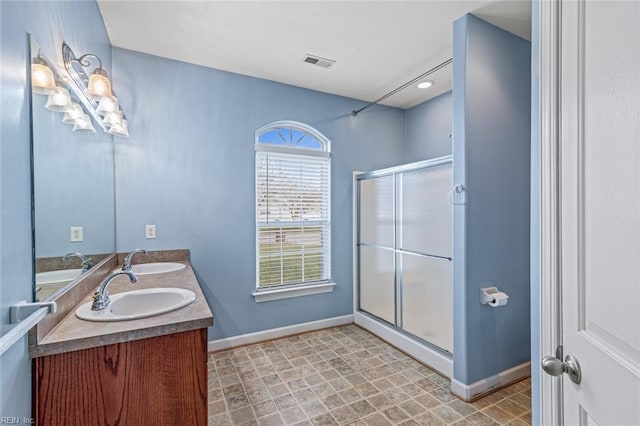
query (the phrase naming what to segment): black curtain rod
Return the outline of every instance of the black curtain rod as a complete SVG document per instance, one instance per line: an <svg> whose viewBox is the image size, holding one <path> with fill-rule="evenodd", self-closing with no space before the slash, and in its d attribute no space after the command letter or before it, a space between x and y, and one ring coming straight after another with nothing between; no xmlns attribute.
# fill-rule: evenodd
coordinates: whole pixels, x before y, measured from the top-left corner
<svg viewBox="0 0 640 426"><path fill-rule="evenodd" d="M358 109L351 112L351 115L355 117L361 112L366 109L393 95L411 85L433 73L452 63L453 59L451 58L438 65L399 87L389 92L381 97Z"/></svg>

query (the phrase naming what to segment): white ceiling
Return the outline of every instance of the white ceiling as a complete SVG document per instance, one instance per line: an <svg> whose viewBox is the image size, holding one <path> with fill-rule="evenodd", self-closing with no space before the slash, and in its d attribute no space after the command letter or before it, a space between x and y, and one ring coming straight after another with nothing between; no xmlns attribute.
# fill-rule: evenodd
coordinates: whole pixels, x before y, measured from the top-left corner
<svg viewBox="0 0 640 426"><path fill-rule="evenodd" d="M484 0L403 1L200 1L98 0L111 41L114 46L218 69L367 101L372 101L450 58L452 54L452 21L469 12L528 40L530 36L531 0L488 1ZM410 87L385 100L384 104L406 109L451 89L451 65L427 77L436 84L426 91ZM306 53L337 61L331 69L325 69L301 62Z"/></svg>

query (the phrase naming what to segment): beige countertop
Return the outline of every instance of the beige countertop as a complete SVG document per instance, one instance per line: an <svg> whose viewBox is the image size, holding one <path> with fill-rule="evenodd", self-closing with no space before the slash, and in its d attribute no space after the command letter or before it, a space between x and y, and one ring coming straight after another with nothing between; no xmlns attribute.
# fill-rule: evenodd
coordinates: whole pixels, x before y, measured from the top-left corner
<svg viewBox="0 0 640 426"><path fill-rule="evenodd" d="M192 290L196 295L196 300L185 307L171 312L151 317L134 320L111 322L97 322L82 320L76 317L74 308L47 334L37 344L29 347L31 357L38 357L136 340L209 327L213 324L213 316L189 262L185 260L177 261L172 261L185 264L186 268L179 271L159 274L138 275L138 282L132 285L126 276L119 276L111 282L108 288L108 294L112 295L131 290L158 287L176 287ZM91 302L93 292L90 292L78 305Z"/></svg>

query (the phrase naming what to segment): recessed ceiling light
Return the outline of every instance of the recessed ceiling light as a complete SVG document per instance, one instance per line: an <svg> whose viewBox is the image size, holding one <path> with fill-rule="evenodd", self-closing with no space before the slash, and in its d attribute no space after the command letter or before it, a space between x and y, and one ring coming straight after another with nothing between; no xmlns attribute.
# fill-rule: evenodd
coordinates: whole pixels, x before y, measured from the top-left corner
<svg viewBox="0 0 640 426"><path fill-rule="evenodd" d="M427 80L429 81L425 81L418 84L417 87L420 89L426 89L432 87L434 83L433 81Z"/></svg>

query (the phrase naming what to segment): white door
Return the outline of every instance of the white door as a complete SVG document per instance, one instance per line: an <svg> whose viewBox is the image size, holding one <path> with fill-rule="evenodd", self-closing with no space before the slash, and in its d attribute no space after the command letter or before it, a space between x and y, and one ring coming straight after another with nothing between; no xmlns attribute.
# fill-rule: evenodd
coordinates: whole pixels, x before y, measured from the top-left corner
<svg viewBox="0 0 640 426"><path fill-rule="evenodd" d="M562 416L565 425L598 425L603 426L640 425L640 1L561 1L560 28L559 195L559 274L561 288L562 340L564 355L573 355L580 365L582 376L580 383L574 383L567 374L563 374L559 396L562 402Z"/></svg>

